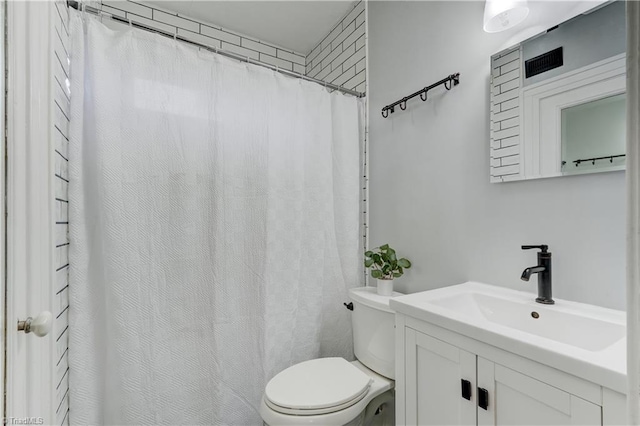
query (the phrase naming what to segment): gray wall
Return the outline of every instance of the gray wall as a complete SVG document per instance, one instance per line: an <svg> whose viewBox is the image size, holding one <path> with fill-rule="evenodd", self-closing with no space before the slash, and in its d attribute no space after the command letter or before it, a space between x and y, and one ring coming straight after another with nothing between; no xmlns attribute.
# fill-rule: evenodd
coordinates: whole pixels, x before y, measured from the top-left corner
<svg viewBox="0 0 640 426"><path fill-rule="evenodd" d="M581 15L561 25L556 29L542 36L533 38L523 43L523 62L561 46L563 47L563 66L523 80L525 86L536 83L622 53L626 52L626 38L625 5L624 1L617 1L586 15Z"/></svg>
<svg viewBox="0 0 640 426"><path fill-rule="evenodd" d="M535 252L519 250L521 244L549 244L554 256L554 296L623 310L625 297L624 173L620 172L496 184L489 184L489 59L514 33L487 34L482 31L483 2L370 2L369 26L370 130L370 247L388 242L397 248L400 255L410 258L415 266L395 284L400 291L415 292L475 280L532 292L536 292L536 280L526 283L518 279L524 268L535 264ZM429 101L411 100L406 111L398 111L386 120L379 115L382 107L453 72L461 72L461 84L448 92L441 89L430 92Z"/></svg>

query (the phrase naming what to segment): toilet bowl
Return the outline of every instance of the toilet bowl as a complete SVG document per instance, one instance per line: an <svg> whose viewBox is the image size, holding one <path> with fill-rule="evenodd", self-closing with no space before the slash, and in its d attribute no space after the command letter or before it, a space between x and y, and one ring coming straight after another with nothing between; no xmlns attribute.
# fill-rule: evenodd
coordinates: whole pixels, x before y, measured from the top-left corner
<svg viewBox="0 0 640 426"><path fill-rule="evenodd" d="M289 425L324 425L329 426L394 425L394 380L395 357L394 334L394 313L389 307L389 299L402 294L394 292L391 296L379 296L374 287L362 287L349 290L349 296L353 303L352 321L356 361L350 362L342 358L320 358L299 363L284 370L272 378L266 386L260 406L260 415L267 426Z"/></svg>

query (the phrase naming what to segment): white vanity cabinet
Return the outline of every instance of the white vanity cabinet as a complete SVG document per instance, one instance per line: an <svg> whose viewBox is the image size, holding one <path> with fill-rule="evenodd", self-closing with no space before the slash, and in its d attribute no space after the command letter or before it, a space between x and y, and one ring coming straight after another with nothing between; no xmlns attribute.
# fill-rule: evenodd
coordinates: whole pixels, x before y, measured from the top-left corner
<svg viewBox="0 0 640 426"><path fill-rule="evenodd" d="M476 383L476 355L409 328L405 328L405 369L404 374L406 394L405 403L405 420L396 424L421 425L446 425L459 424L469 425L476 424L476 393L474 388ZM462 396L463 382L467 386L466 391L469 401Z"/></svg>
<svg viewBox="0 0 640 426"><path fill-rule="evenodd" d="M572 375L481 342L481 337L477 340L402 314L396 314L396 409L398 425L595 425L625 424L624 395Z"/></svg>
<svg viewBox="0 0 640 426"><path fill-rule="evenodd" d="M477 385L478 398L482 400L481 393L485 395L483 404L479 403L477 413L477 423L484 426L495 425L602 425L601 406L595 404L570 393L491 361L478 357L477 362Z"/></svg>

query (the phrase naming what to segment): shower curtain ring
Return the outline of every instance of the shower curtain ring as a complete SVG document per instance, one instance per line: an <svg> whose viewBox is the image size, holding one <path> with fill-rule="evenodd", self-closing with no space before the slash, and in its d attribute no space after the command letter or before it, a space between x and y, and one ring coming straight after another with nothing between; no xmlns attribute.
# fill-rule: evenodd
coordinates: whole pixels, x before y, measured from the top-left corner
<svg viewBox="0 0 640 426"><path fill-rule="evenodd" d="M450 79L444 82L444 85L447 90L450 90L451 88L451 76ZM447 84L448 82L448 86Z"/></svg>
<svg viewBox="0 0 640 426"><path fill-rule="evenodd" d="M389 110L387 108L383 108L382 110L382 114L383 118L387 118L389 115ZM385 113L386 111L386 115Z"/></svg>
<svg viewBox="0 0 640 426"><path fill-rule="evenodd" d="M399 105L401 109L402 110L406 110L406 106L407 98L403 98L400 104Z"/></svg>
<svg viewBox="0 0 640 426"><path fill-rule="evenodd" d="M427 88L426 87L422 90L424 90L424 92L420 94L420 97L422 101L426 101L428 98L427 92ZM423 96L424 94L424 98Z"/></svg>

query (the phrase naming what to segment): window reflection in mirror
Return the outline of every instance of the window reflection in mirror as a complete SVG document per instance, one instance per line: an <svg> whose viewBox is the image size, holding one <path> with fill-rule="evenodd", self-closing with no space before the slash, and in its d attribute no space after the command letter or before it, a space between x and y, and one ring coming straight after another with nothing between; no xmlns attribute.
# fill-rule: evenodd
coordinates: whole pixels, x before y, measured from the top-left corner
<svg viewBox="0 0 640 426"><path fill-rule="evenodd" d="M602 171L621 170L625 168L626 120L626 97L624 93L561 109L561 128L562 170L563 174L571 174L590 173Z"/></svg>

